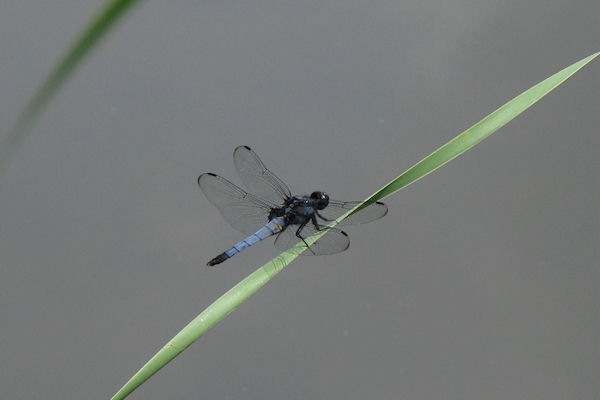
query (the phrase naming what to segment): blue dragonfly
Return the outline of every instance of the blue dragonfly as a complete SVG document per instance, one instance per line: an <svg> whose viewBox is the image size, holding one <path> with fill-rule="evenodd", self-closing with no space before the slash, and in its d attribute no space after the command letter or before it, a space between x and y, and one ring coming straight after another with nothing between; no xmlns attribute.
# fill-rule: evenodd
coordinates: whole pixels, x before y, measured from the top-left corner
<svg viewBox="0 0 600 400"><path fill-rule="evenodd" d="M205 173L199 176L198 183L201 189L210 202L214 205L233 228L249 236L209 261L207 265L212 266L222 263L244 249L255 244L264 239L276 235L275 246L282 251L287 250L301 241L309 248L301 254L310 255L323 255L339 253L348 249L350 241L348 236L343 230L327 225L362 202L355 201L348 202L330 199L326 193L317 190L308 195L293 195L287 185L266 167L255 152L249 146L239 146L234 150L233 157L236 171L248 190L244 190L227 180L213 173ZM380 202L374 202L343 220L339 225L361 224L376 220L387 214L387 206ZM309 246L305 239L318 231L327 230L325 234Z"/></svg>

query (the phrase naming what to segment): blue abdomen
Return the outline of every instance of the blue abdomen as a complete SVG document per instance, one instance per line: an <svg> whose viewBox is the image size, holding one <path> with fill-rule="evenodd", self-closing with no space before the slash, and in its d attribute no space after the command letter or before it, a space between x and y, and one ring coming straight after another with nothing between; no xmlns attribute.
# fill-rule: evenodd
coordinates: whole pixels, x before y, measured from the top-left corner
<svg viewBox="0 0 600 400"><path fill-rule="evenodd" d="M244 249L253 245L266 238L274 235L282 231L285 226L287 225L284 217L276 217L256 232L243 240L237 243L232 247L211 260L206 264L209 266L217 265L230 258Z"/></svg>

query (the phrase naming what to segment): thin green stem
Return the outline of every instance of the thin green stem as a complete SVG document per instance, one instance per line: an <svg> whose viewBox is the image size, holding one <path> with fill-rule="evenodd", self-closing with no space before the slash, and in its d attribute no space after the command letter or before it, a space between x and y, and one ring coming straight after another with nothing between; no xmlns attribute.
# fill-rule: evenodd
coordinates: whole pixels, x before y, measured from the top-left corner
<svg viewBox="0 0 600 400"><path fill-rule="evenodd" d="M0 144L0 177L7 167L10 160L18 150L31 130L34 124L50 101L88 53L92 50L99 41L109 30L138 0L111 0L106 5L92 20L59 61L36 91L33 97L25 107L4 139Z"/></svg>

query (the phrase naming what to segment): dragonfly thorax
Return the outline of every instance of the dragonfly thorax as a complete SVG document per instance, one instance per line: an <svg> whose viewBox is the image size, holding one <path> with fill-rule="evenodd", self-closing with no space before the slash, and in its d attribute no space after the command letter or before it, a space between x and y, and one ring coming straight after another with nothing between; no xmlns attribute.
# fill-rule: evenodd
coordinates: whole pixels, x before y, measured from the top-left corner
<svg viewBox="0 0 600 400"><path fill-rule="evenodd" d="M271 209L268 217L269 221L277 217L284 217L287 224L294 225L300 225L312 219L316 211L325 209L329 202L329 196L322 192L314 192L309 196L295 196L288 198L281 207L273 208Z"/></svg>

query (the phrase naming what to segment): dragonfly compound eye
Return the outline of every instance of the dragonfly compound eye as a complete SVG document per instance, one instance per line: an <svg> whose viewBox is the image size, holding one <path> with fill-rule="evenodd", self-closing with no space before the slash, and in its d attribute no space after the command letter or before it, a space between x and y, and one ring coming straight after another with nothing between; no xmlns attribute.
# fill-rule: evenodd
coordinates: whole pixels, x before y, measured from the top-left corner
<svg viewBox="0 0 600 400"><path fill-rule="evenodd" d="M311 194L311 198L313 201L315 205L318 210L322 210L328 206L329 202L329 196L326 194L322 192L313 192L313 194Z"/></svg>

